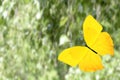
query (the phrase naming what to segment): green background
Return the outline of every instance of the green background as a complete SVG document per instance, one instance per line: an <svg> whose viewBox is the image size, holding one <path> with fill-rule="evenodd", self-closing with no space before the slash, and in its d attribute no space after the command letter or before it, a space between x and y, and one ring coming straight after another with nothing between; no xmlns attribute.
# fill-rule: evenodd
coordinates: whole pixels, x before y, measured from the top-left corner
<svg viewBox="0 0 120 80"><path fill-rule="evenodd" d="M120 0L0 0L0 80L120 80ZM78 45L84 45L83 33L82 28L83 22L85 18L85 17L90 14L95 17L98 21L103 27L103 31L104 31L108 32L111 36L113 40L114 44L114 56L111 56L107 55L102 57L102 61L104 65L105 69L95 72L85 72L81 71L78 67L73 68L69 66L58 61L57 58L60 52L66 48Z"/></svg>

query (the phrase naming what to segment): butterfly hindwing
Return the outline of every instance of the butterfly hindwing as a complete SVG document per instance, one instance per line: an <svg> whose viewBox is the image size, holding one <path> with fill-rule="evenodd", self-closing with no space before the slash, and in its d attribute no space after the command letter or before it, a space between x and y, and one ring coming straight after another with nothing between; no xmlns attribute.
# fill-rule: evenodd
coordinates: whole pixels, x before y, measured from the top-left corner
<svg viewBox="0 0 120 80"><path fill-rule="evenodd" d="M101 70L103 67L102 62L100 56L92 51L88 48L86 47L87 52L86 55L88 55L84 57L83 60L82 59L79 63L79 68L84 71L92 71Z"/></svg>
<svg viewBox="0 0 120 80"><path fill-rule="evenodd" d="M96 38L96 42L93 44L94 45L90 47L95 50L95 52L96 50L98 54L103 55L108 54L113 55L114 52L113 47L113 45L114 47L113 42L110 36L107 32L101 32L97 39Z"/></svg>

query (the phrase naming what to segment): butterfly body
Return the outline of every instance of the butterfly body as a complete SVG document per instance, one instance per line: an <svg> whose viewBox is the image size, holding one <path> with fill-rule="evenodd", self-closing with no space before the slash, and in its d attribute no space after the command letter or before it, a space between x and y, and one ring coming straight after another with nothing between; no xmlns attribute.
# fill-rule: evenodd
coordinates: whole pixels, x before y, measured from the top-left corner
<svg viewBox="0 0 120 80"><path fill-rule="evenodd" d="M95 53L97 54L98 53L89 47L90 46L85 45L85 46Z"/></svg>
<svg viewBox="0 0 120 80"><path fill-rule="evenodd" d="M76 46L63 50L58 57L58 61L59 60L71 66L75 66L78 65L81 70L86 71L94 71L103 69L102 61L101 60L100 56L103 55L108 54L112 55L114 54L113 45L114 47L113 42L110 36L107 32L101 32L102 30L102 26L90 15L88 15L85 20L83 26L84 39L86 43L86 46Z"/></svg>

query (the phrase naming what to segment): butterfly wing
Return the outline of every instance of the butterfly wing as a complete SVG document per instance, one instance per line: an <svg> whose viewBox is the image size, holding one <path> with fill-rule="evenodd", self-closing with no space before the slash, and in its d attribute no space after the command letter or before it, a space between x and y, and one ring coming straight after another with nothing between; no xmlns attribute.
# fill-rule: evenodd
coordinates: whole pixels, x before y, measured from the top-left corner
<svg viewBox="0 0 120 80"><path fill-rule="evenodd" d="M110 54L113 55L113 51L114 53L113 48L113 42L110 36L107 32L101 32L102 28L102 27L93 17L89 15L85 20L83 27L84 34L84 38L88 46L98 53L98 54L102 55L106 54Z"/></svg>
<svg viewBox="0 0 120 80"><path fill-rule="evenodd" d="M76 66L79 62L82 58L83 60L83 58L86 54L86 48L79 46L75 46L77 47L73 47L63 50L58 57L58 60L63 62L71 66Z"/></svg>
<svg viewBox="0 0 120 80"><path fill-rule="evenodd" d="M110 36L107 32L101 32L100 34L93 45L93 46L90 47L99 53L97 54L103 55L108 54L113 55L114 51L114 45L112 40Z"/></svg>
<svg viewBox="0 0 120 80"><path fill-rule="evenodd" d="M88 48L86 48L87 51L86 55L88 56L85 56L83 60L80 60L79 64L79 68L84 71L87 71L92 72L90 71L94 72L93 71L104 69L103 68L102 62L100 56L92 51Z"/></svg>
<svg viewBox="0 0 120 80"><path fill-rule="evenodd" d="M79 64L80 69L84 71L94 71L102 69L103 67L101 60L98 54L96 54L92 51L86 47L79 46L75 46L77 47L74 47L66 49L62 52L60 54L58 57L58 61L59 60L65 63L70 65L71 66L75 66Z"/></svg>
<svg viewBox="0 0 120 80"><path fill-rule="evenodd" d="M94 43L101 32L102 30L102 26L90 15L88 15L85 20L83 24L84 40L85 39L87 45L90 46Z"/></svg>

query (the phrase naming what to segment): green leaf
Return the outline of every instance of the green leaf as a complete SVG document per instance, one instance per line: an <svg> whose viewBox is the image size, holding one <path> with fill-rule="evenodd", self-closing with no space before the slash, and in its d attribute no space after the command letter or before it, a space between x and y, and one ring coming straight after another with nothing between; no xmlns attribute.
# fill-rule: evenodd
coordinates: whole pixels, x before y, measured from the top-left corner
<svg viewBox="0 0 120 80"><path fill-rule="evenodd" d="M61 17L60 22L60 26L61 26L65 25L66 21L67 23L68 17Z"/></svg>

